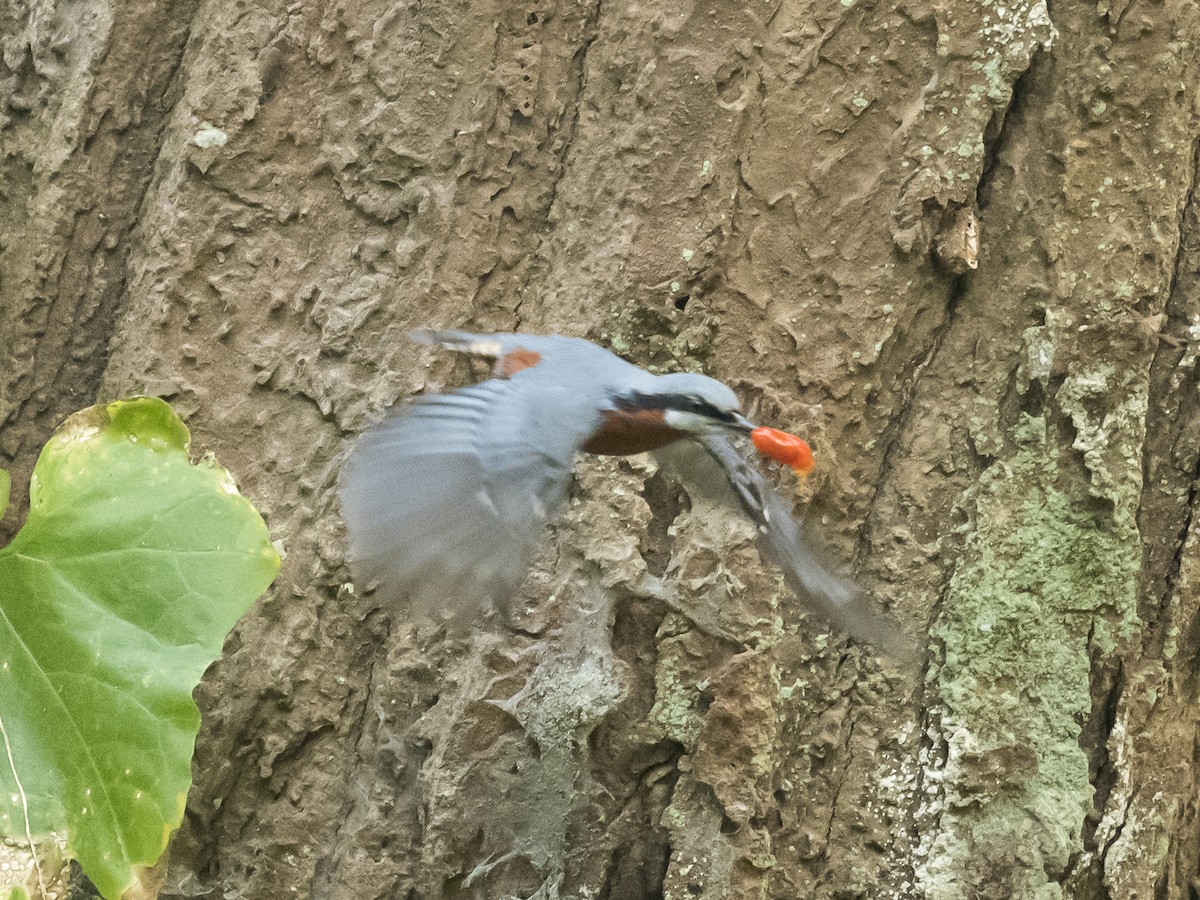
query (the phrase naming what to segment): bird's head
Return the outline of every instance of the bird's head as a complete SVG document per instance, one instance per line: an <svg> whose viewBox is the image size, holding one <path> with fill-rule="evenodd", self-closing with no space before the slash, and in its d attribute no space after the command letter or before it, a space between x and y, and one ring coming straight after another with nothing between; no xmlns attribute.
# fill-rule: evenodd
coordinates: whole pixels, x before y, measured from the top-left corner
<svg viewBox="0 0 1200 900"><path fill-rule="evenodd" d="M733 430L749 435L754 446L765 456L793 468L803 481L814 468L814 458L808 443L796 436L773 428L756 426L742 414L737 396L727 385L703 375L688 373L679 373L657 376L656 383L657 391L652 395L641 395L642 403L661 412L663 424L679 432L701 435L721 430Z"/></svg>
<svg viewBox="0 0 1200 900"><path fill-rule="evenodd" d="M725 429L748 433L756 427L740 412L740 403L735 393L725 384L703 375L691 373L675 373L657 376L654 395L644 397L662 411L664 424L678 431L699 434Z"/></svg>

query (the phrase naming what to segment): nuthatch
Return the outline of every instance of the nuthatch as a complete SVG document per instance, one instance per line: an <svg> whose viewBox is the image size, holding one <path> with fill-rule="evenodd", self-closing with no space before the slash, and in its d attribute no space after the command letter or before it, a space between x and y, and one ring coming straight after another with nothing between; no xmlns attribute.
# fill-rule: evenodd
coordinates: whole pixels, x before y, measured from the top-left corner
<svg viewBox="0 0 1200 900"><path fill-rule="evenodd" d="M652 374L583 339L519 334L478 335L454 331L421 332L414 339L495 360L493 378L467 388L422 396L359 439L342 473L341 496L353 574L362 588L375 587L384 602L400 600L455 610L458 618L507 601L518 589L544 525L564 500L578 451L618 456L659 449L691 490L735 501L757 526L760 552L780 566L789 585L827 622L897 658L909 655L909 641L874 601L825 568L811 551L790 508L732 442L730 437L754 433L756 445L782 459L759 441L759 433L785 434L755 427L741 412L738 398L726 384L696 373Z"/></svg>

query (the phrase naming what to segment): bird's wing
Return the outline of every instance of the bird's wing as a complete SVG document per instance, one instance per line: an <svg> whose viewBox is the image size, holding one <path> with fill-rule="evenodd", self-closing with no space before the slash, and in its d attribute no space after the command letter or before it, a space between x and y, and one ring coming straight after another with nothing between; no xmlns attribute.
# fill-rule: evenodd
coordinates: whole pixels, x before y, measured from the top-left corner
<svg viewBox="0 0 1200 900"><path fill-rule="evenodd" d="M455 392L422 396L359 439L342 472L340 490L353 574L363 588L375 587L383 602L405 600L421 612L445 611L462 622L510 599L523 579L530 554L544 526L566 495L576 450L596 428L600 418L599 403L573 377L569 354L555 353L551 344L542 361L508 378L494 379Z"/></svg>
<svg viewBox="0 0 1200 900"><path fill-rule="evenodd" d="M915 647L886 612L874 601L848 580L831 572L821 561L788 505L724 435L714 434L701 439L681 441L656 453L666 469L680 479L689 490L715 501L740 508L757 525L759 552L780 567L789 586L822 620L853 637L868 642L896 662L905 663L912 659Z"/></svg>

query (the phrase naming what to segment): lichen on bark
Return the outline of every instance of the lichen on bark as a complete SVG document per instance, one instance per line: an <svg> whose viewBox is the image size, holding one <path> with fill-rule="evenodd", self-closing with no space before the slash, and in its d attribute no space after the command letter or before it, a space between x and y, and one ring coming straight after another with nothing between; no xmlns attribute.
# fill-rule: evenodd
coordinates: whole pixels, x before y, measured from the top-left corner
<svg viewBox="0 0 1200 900"><path fill-rule="evenodd" d="M1092 798L1087 755L1079 746L1077 725L1091 713L1090 655L1112 651L1115 637L1127 640L1133 635L1141 547L1131 519L1089 509L1062 490L1058 459L1063 439L1044 418L1025 415L1011 436L1015 453L985 471L973 493L972 530L960 554L931 636L942 647L941 661L931 673L940 702L934 713L944 740L938 790L918 816L934 822L918 873L928 897L944 898L974 895L991 884L1020 897L1057 896Z"/></svg>

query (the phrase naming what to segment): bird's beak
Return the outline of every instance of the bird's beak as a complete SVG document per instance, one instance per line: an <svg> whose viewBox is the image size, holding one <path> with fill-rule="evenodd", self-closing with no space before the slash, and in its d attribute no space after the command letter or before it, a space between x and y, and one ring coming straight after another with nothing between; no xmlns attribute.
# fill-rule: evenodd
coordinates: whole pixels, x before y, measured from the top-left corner
<svg viewBox="0 0 1200 900"><path fill-rule="evenodd" d="M755 430L756 426L744 416L739 413L733 413L733 420L731 427L744 432L749 433Z"/></svg>

